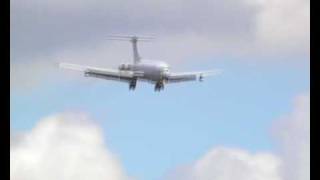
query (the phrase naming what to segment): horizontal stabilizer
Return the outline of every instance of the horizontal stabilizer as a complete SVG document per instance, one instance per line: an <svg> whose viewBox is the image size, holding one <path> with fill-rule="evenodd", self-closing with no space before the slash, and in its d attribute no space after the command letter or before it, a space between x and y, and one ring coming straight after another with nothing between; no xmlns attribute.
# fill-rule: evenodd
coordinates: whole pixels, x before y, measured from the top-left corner
<svg viewBox="0 0 320 180"><path fill-rule="evenodd" d="M109 40L113 40L128 41L151 41L155 39L153 36L137 36L121 35L109 35L107 39Z"/></svg>

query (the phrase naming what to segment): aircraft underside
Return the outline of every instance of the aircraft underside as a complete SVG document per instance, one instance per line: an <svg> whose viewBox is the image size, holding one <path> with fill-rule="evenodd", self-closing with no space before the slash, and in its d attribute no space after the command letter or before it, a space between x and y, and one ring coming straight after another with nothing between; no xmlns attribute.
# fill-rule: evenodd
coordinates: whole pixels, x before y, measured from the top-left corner
<svg viewBox="0 0 320 180"><path fill-rule="evenodd" d="M138 52L137 41L148 41L153 38L148 37L126 36L112 36L111 40L123 40L132 42L133 54L133 63L128 63L120 64L117 69L111 69L95 67L76 65L78 64L62 63L59 64L60 67L79 71L83 72L86 77L91 77L122 82L129 83L129 90L135 90L137 81L143 81L148 82L154 85L154 91L158 91L164 90L164 84L177 83L191 81L195 81L197 80L202 81L204 76L212 75L217 73L217 71L211 71L189 72L181 72L177 73L173 72L169 72L169 65L162 61L153 61L142 59Z"/></svg>
<svg viewBox="0 0 320 180"><path fill-rule="evenodd" d="M154 91L158 91L158 92L164 89L164 82L162 81L156 81L158 82L153 82L154 85L155 83L154 87ZM129 90L135 90L138 79L134 79L136 80L132 80L129 84Z"/></svg>
<svg viewBox="0 0 320 180"><path fill-rule="evenodd" d="M160 81L158 82L157 82L154 88L155 91L160 91L164 89L164 83Z"/></svg>

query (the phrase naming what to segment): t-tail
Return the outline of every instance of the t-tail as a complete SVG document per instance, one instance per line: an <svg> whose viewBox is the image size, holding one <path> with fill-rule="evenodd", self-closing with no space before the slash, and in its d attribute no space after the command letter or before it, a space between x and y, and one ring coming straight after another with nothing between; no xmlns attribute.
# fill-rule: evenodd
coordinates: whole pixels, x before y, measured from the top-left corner
<svg viewBox="0 0 320 180"><path fill-rule="evenodd" d="M141 56L139 55L137 43L139 41L150 41L154 39L153 37L145 36L130 36L116 35L112 35L107 37L111 37L107 39L112 40L129 41L132 43L133 53L133 61L135 65L141 61Z"/></svg>
<svg viewBox="0 0 320 180"><path fill-rule="evenodd" d="M137 45L138 39L135 37L134 36L131 40L133 48L133 56L134 64L136 64L140 62L141 58L139 54Z"/></svg>

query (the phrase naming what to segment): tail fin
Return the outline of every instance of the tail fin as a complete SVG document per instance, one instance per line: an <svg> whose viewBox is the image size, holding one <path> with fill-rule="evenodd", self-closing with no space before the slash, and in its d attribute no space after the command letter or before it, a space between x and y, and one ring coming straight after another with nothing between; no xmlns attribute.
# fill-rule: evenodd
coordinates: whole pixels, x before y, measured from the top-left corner
<svg viewBox="0 0 320 180"><path fill-rule="evenodd" d="M115 40L126 41L130 41L132 43L133 51L133 58L134 64L139 63L141 59L141 56L139 55L137 43L139 41L150 41L154 39L153 37L147 36L139 36L141 37L135 36L127 36L117 35L108 36L111 37L107 39L111 40Z"/></svg>
<svg viewBox="0 0 320 180"><path fill-rule="evenodd" d="M141 58L138 51L137 43L138 39L134 37L131 39L131 40L133 48L133 56L134 64L135 64L139 63Z"/></svg>

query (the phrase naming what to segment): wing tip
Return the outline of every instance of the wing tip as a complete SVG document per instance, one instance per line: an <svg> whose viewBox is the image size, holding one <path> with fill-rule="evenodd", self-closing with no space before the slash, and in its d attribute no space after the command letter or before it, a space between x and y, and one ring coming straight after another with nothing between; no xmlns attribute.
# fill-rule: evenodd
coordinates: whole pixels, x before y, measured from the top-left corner
<svg viewBox="0 0 320 180"><path fill-rule="evenodd" d="M68 69L80 71L85 71L86 68L85 67L80 65L67 63L61 62L62 63L58 63L59 68L66 69Z"/></svg>
<svg viewBox="0 0 320 180"><path fill-rule="evenodd" d="M210 76L222 74L224 71L221 69L216 69L214 70L208 71L203 73L202 75L205 76Z"/></svg>

